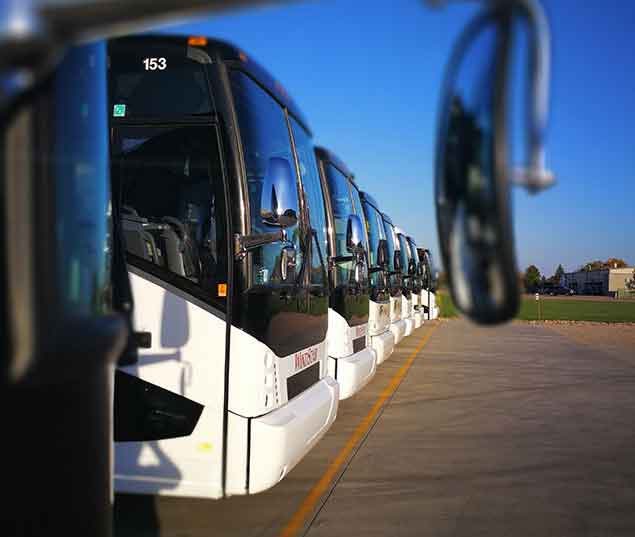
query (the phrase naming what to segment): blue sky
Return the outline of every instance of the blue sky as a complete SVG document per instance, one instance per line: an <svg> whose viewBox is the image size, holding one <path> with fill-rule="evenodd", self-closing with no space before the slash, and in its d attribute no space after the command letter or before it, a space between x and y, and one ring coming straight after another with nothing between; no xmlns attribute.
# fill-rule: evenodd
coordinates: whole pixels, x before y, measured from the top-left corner
<svg viewBox="0 0 635 537"><path fill-rule="evenodd" d="M452 3L444 9L432 10L415 0L372 1L348 0L325 0L316 2L283 4L208 17L168 27L163 31L213 36L234 42L269 70L286 88L308 117L316 142L336 152L355 173L362 188L373 194L388 214L422 244L438 253L433 197L434 136L443 71L454 41L475 10L473 3ZM559 262L569 271L589 260L614 256L635 264L635 180L635 91L635 3L618 0L604 1L555 0L545 2L553 33L553 60L552 113L548 132L547 165L557 174L558 185L536 197L519 190L514 193L515 221L519 267L535 264L550 276Z"/></svg>

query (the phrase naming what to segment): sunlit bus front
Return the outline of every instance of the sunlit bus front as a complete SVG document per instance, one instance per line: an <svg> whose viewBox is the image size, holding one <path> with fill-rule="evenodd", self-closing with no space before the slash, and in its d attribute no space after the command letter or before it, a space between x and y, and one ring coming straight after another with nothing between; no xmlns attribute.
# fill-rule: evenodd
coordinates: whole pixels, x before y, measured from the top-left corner
<svg viewBox="0 0 635 537"><path fill-rule="evenodd" d="M328 282L325 256L327 247L322 192L310 133L302 116L280 86L264 70L231 45L201 38L145 36L117 39L109 43L112 174L115 224L121 227L134 296L136 329L148 334L148 343L136 362L119 366L128 383L138 383L137 397L130 397L128 421L138 429L119 436L116 447L115 486L117 491L209 497L253 493L269 488L283 478L320 438L337 416L338 386L327 372Z"/></svg>
<svg viewBox="0 0 635 537"><path fill-rule="evenodd" d="M416 244L413 238L407 235L405 238L408 251L409 260L409 269L412 285L412 296L413 316L415 320L415 328L418 328L424 321L424 314L422 298L423 287L422 284L422 275L421 264L418 258Z"/></svg>
<svg viewBox="0 0 635 537"><path fill-rule="evenodd" d="M364 219L364 224L368 240L368 262L370 278L369 317L368 328L372 346L377 355L377 363L380 364L392 354L396 343L395 336L390 329L391 325L391 305L389 283L389 271L386 239L382 216L376 201L368 193L360 192L355 187L355 193L359 198Z"/></svg>
<svg viewBox="0 0 635 537"><path fill-rule="evenodd" d="M409 311L403 309L401 259L397 235L392 221L388 215L382 212L382 223L386 237L388 278L388 282L391 308L390 307L391 331L395 338L395 343L398 344L407 334L408 326L412 331L412 324L405 321L410 315Z"/></svg>
<svg viewBox="0 0 635 537"><path fill-rule="evenodd" d="M439 314L439 308L436 304L436 293L433 275L433 265L430 250L418 247L416 250L421 264L422 294L422 301L425 319L436 319Z"/></svg>
<svg viewBox="0 0 635 537"><path fill-rule="evenodd" d="M395 227L394 229L398 246L399 255L401 260L400 267L402 291L402 312L408 312L403 316L406 323L406 335L410 335L415 327L415 321L413 307L413 285L410 268L411 264L408 245L402 230Z"/></svg>
<svg viewBox="0 0 635 537"><path fill-rule="evenodd" d="M368 330L369 308L369 284L367 255L368 241L362 223L361 207L356 189L353 185L352 174L334 154L322 148L316 148L316 155L323 186L328 232L328 257L330 288L328 340L329 372L340 384L340 398L344 399L351 396L361 389L374 375L376 367L376 353L370 345Z"/></svg>

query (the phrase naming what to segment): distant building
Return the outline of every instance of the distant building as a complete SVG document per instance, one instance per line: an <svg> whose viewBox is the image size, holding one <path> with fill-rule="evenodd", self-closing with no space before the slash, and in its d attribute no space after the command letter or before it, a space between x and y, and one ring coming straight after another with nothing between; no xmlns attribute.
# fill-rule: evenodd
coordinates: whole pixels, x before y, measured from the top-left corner
<svg viewBox="0 0 635 537"><path fill-rule="evenodd" d="M573 289L577 294L590 295L604 295L615 296L618 291L626 288L626 281L632 278L634 267L628 267L624 268L608 268L593 270L581 270L564 274L564 285L569 288Z"/></svg>

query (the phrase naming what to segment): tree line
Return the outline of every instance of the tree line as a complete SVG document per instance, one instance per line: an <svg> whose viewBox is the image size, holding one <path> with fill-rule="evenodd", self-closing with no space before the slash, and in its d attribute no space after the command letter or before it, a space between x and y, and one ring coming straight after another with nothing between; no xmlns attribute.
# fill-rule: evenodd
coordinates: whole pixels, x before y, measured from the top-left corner
<svg viewBox="0 0 635 537"><path fill-rule="evenodd" d="M526 268L526 270L518 276L522 281L524 287L527 292L535 292L546 284L560 285L565 272L562 263L558 265L553 275L548 277L542 274L538 268L532 264ZM596 260L588 262L580 266L579 270L588 271L612 268L624 268L629 266L623 259L610 257L606 261ZM635 289L635 270L631 280Z"/></svg>

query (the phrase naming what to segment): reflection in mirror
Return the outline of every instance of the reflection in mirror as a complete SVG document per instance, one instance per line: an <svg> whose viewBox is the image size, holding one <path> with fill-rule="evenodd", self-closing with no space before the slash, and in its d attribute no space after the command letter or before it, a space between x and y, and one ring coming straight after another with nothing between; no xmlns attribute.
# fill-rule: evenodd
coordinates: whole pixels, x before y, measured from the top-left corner
<svg viewBox="0 0 635 537"><path fill-rule="evenodd" d="M388 265L388 248L386 239L380 239L379 241L377 255L377 266L384 268Z"/></svg>
<svg viewBox="0 0 635 537"><path fill-rule="evenodd" d="M268 225L285 228L297 224L298 202L296 182L289 161L280 157L270 157L268 163L262 191L261 208L261 216L264 223Z"/></svg>
<svg viewBox="0 0 635 537"><path fill-rule="evenodd" d="M448 271L453 298L459 309L478 322L491 323L508 319L516 313L518 305L518 289L510 214L505 140L505 105L509 26L507 17L500 13L480 19L466 31L451 65L440 127L439 146L437 157L436 198L439 235L444 264Z"/></svg>
<svg viewBox="0 0 635 537"><path fill-rule="evenodd" d="M346 238L347 251L354 253L361 253L364 251L363 240L363 229L360 217L357 215L352 214L348 216Z"/></svg>

